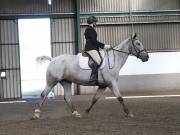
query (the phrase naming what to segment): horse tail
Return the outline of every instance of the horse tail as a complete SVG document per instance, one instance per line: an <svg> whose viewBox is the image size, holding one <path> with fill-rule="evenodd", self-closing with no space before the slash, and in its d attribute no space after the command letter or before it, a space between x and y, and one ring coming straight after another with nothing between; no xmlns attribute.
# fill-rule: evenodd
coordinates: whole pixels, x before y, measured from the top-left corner
<svg viewBox="0 0 180 135"><path fill-rule="evenodd" d="M52 58L48 56L40 56L36 58L36 62L41 63L47 60L50 61L52 60Z"/></svg>

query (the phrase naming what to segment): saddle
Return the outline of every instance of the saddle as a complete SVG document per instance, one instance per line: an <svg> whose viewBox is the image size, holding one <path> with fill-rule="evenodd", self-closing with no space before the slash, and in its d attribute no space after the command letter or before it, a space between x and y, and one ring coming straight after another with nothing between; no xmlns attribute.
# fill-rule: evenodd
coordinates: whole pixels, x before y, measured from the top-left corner
<svg viewBox="0 0 180 135"><path fill-rule="evenodd" d="M91 67L90 66L93 61L91 57L84 51L80 52L82 53L78 53L79 60L79 64L81 69L91 70ZM100 51L101 56L103 60L103 61L99 69L103 69L105 65L105 61L104 58L105 54L104 51Z"/></svg>

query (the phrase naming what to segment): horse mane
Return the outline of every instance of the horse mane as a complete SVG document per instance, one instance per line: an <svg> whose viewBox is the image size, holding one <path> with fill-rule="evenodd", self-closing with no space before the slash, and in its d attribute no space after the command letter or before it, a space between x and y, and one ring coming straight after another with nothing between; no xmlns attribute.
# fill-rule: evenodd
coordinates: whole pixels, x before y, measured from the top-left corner
<svg viewBox="0 0 180 135"><path fill-rule="evenodd" d="M124 45L125 44L130 41L130 38L128 38L126 39L116 46L113 48L120 50Z"/></svg>

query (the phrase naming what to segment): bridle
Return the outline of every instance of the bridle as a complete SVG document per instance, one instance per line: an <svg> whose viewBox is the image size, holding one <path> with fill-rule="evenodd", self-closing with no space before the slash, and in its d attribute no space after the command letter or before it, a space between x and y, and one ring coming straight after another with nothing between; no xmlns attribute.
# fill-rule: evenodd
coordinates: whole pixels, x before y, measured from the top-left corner
<svg viewBox="0 0 180 135"><path fill-rule="evenodd" d="M138 58L140 58L140 53L144 51L147 52L146 49L143 49L141 50L136 47L134 43L137 39L133 39L131 38L132 47L134 48L135 52L135 53L132 52L132 48L130 51L128 48L129 52L127 52L115 49L114 47L110 49L112 49L114 51L121 52L119 53L124 53L130 55L130 54L137 57Z"/></svg>
<svg viewBox="0 0 180 135"><path fill-rule="evenodd" d="M143 50L138 49L134 43L137 39L135 39L131 38L132 47L134 48L135 52L134 54L132 51L133 50L128 48L129 52L127 52L115 49L114 47L110 49L113 50L114 59L114 63L113 67L110 67L109 57L108 50L107 53L108 57L108 61L109 69L112 69L114 67L115 63L115 56L114 51L121 53L124 53L130 55L137 56L135 57L140 58L140 53L144 51L147 52L146 49L141 49Z"/></svg>

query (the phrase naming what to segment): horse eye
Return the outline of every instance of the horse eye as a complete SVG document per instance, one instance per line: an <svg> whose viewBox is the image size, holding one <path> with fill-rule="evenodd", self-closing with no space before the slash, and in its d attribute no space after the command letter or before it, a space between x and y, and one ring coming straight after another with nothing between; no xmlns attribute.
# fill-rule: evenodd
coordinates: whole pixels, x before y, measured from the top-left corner
<svg viewBox="0 0 180 135"><path fill-rule="evenodd" d="M140 43L137 43L138 46L140 46Z"/></svg>

